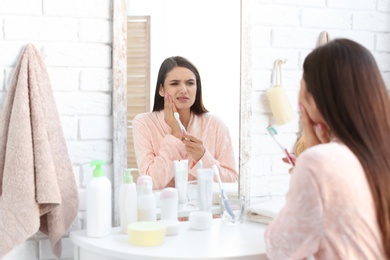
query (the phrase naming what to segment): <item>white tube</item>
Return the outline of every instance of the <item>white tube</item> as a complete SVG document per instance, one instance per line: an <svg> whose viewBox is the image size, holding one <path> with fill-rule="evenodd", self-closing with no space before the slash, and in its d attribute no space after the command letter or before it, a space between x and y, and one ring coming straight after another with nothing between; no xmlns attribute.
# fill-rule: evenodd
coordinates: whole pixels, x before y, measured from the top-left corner
<svg viewBox="0 0 390 260"><path fill-rule="evenodd" d="M175 188L177 189L178 193L179 203L182 204L187 204L188 202L187 188L188 182L188 160L180 160L182 161L175 160L174 163L175 183Z"/></svg>
<svg viewBox="0 0 390 260"><path fill-rule="evenodd" d="M214 172L212 168L208 168L197 169L198 173L198 189L197 189L199 209L200 211L204 211L211 212L213 193L213 176Z"/></svg>

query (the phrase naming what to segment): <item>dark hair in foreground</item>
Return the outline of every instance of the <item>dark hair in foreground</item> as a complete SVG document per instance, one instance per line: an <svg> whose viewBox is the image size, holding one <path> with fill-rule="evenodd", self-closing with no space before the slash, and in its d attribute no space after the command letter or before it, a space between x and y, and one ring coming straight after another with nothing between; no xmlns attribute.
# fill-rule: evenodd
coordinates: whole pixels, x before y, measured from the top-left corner
<svg viewBox="0 0 390 260"><path fill-rule="evenodd" d="M160 97L159 91L160 85L164 86L165 79L168 72L170 72L173 68L178 67L183 67L188 69L192 71L196 78L196 82L197 88L195 101L191 108L192 112L198 115L208 112L208 110L204 107L202 99L202 91L201 80L200 75L196 67L188 60L183 57L179 56L174 56L168 58L164 60L160 67L157 80L155 92L154 101L153 111L159 111L164 109L164 97Z"/></svg>
<svg viewBox="0 0 390 260"><path fill-rule="evenodd" d="M389 95L377 65L371 53L361 45L353 41L345 39L337 39L315 49L305 60L303 77L306 83L307 90L313 97L319 110L334 135L353 151L364 168L374 201L379 228L381 233L384 250L386 258L390 260L390 144L385 140L389 140L390 130L390 106Z"/></svg>

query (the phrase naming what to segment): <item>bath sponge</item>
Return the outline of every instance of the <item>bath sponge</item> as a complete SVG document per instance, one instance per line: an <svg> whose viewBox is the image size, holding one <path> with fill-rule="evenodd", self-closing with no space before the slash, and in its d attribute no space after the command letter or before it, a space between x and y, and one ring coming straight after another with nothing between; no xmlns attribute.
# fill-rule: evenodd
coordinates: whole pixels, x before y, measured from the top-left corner
<svg viewBox="0 0 390 260"><path fill-rule="evenodd" d="M267 90L266 93L270 106L276 125L282 125L288 123L294 119L294 113L288 98L281 81L282 80L281 73L281 64L286 62L279 59L274 62L275 83L272 87Z"/></svg>

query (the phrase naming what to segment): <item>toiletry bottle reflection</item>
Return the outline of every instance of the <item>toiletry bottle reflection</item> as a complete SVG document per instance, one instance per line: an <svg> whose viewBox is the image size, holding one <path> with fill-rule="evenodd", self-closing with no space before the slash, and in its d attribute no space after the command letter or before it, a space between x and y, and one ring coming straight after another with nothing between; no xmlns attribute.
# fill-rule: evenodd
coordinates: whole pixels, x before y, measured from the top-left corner
<svg viewBox="0 0 390 260"><path fill-rule="evenodd" d="M149 179L145 179L141 185L140 183L140 189L137 203L138 207L138 221L155 221L157 220L156 215L156 210L157 204L155 195L152 192L152 183Z"/></svg>
<svg viewBox="0 0 390 260"><path fill-rule="evenodd" d="M131 169L126 169L122 184L121 184L119 192L119 203L120 219L121 233L127 233L127 225L137 221L138 217L137 216L137 195L136 186L133 181L133 177L131 173L134 170L139 170L135 168L129 168Z"/></svg>

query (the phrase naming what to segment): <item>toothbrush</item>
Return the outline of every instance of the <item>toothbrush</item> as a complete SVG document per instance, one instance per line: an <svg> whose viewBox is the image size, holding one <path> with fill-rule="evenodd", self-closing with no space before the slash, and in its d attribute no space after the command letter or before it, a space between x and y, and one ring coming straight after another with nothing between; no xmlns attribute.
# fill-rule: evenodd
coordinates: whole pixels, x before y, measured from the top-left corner
<svg viewBox="0 0 390 260"><path fill-rule="evenodd" d="M274 136L275 134L276 136L277 132L272 126L268 126L267 129L267 130L269 134L275 142L283 152L286 156L289 163L293 166L295 166L295 164L293 160L292 156L288 151L288 150L281 145Z"/></svg>
<svg viewBox="0 0 390 260"><path fill-rule="evenodd" d="M174 112L174 116L180 127L182 133L187 134L187 132L185 128L181 122L180 120L180 116L178 112Z"/></svg>
<svg viewBox="0 0 390 260"><path fill-rule="evenodd" d="M219 173L219 171L216 165L214 164L212 167L217 178L219 186L221 191L221 195L223 202L225 208L229 215L233 218L235 218L235 216L232 210L228 201L228 199L227 195L225 191L222 187L221 181Z"/></svg>

